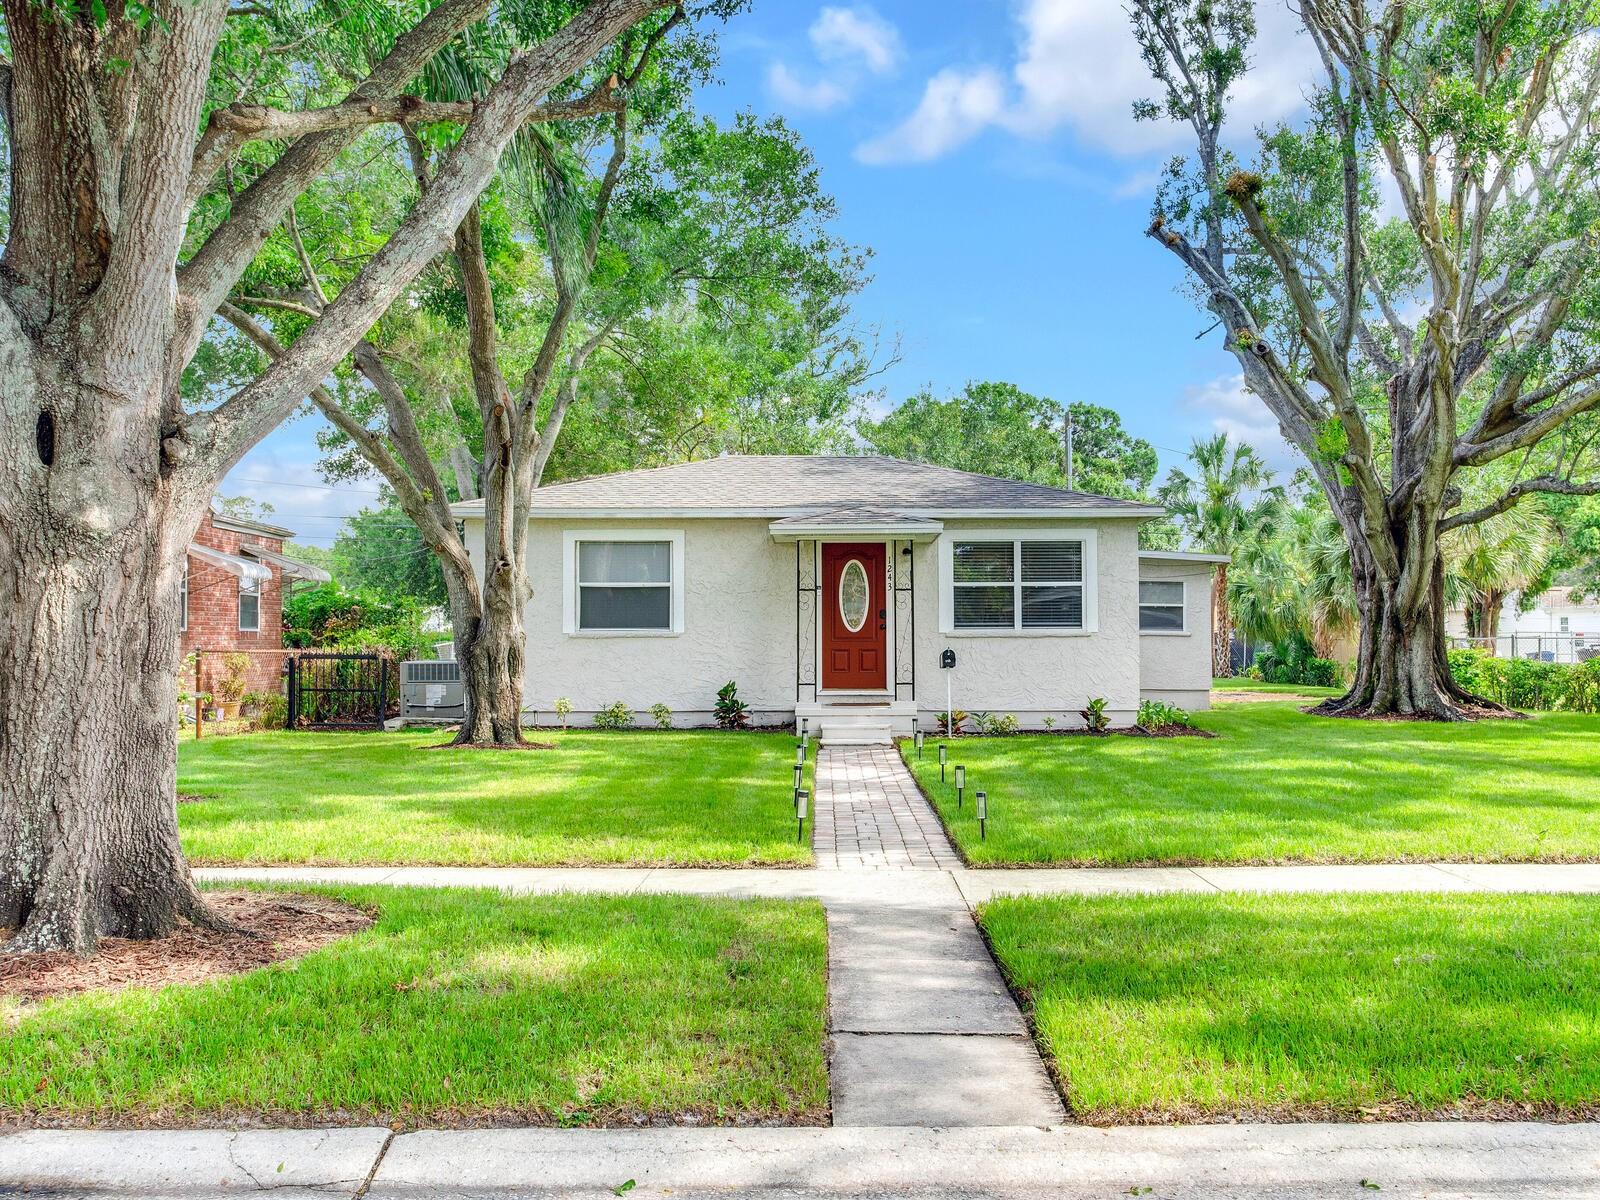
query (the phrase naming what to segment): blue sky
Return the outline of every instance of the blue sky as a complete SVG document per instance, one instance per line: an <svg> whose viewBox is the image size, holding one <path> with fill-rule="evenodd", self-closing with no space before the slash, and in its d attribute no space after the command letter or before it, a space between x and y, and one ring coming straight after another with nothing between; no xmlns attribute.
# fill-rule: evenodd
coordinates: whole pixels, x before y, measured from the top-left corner
<svg viewBox="0 0 1600 1200"><path fill-rule="evenodd" d="M835 0L757 0L722 31L722 79L699 98L703 110L724 117L742 109L785 116L814 150L827 188L839 199L841 236L873 249L872 281L855 306L856 320L900 339L902 361L879 380L893 404L925 386L947 393L969 380L1000 379L1058 400L1088 400L1118 409L1128 427L1162 449L1163 471L1193 438L1224 430L1253 442L1282 468L1293 464L1259 402L1239 391L1237 375L1215 332L1195 340L1210 322L1180 290L1178 263L1145 236L1155 172L1168 155L1186 149L1181 129L1132 122L1129 105L1150 90L1118 0ZM222 491L267 499L281 519L317 545L331 542L341 517L375 498L376 481L328 491L316 471L315 419L303 416L276 431L235 469ZM1310 50L1281 0L1262 0L1255 66L1236 94L1238 128L1294 116L1302 107Z"/></svg>

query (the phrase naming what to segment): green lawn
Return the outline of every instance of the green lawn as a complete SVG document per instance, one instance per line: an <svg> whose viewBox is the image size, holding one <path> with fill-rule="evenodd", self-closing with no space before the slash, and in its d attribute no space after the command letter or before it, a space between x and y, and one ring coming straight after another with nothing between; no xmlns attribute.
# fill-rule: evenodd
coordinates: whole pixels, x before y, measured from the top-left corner
<svg viewBox="0 0 1600 1200"><path fill-rule="evenodd" d="M726 900L665 896L512 898L486 891L337 888L319 890L380 911L374 928L301 959L199 986L81 995L23 1008L0 1000L7 1061L0 1078L0 1121L50 1120L181 1123L236 1116L291 1122L444 1124L483 1118L519 1123L613 1123L641 1116L661 1119L822 1121L829 1105L825 1037L827 932L821 907L812 902Z"/></svg>
<svg viewBox="0 0 1600 1200"><path fill-rule="evenodd" d="M200 864L676 865L809 865L810 845L797 843L792 798L795 738L778 733L540 731L535 736L558 747L547 751L427 750L445 737L438 731L390 733L275 733L179 743L178 791L209 798L179 809L183 848Z"/></svg>
<svg viewBox="0 0 1600 1200"><path fill-rule="evenodd" d="M1212 680L1212 691L1225 694L1218 698L1226 701L1226 692L1299 695L1317 698L1342 695L1345 689L1296 684L1284 684L1253 680L1246 678L1225 678L1219 677Z"/></svg>
<svg viewBox="0 0 1600 1200"><path fill-rule="evenodd" d="M1546 714L1524 721L1491 721L1457 725L1339 720L1307 716L1288 703L1236 704L1194 716L1196 725L1219 735L1214 739L1057 736L958 739L950 744L950 762L967 765L968 793L964 811L957 811L953 786L940 787L933 739L919 764L908 742L901 749L970 861L985 866L1021 864L1098 865L1425 860L1533 861L1600 858L1600 717ZM980 841L970 792L989 791L988 839Z"/></svg>
<svg viewBox="0 0 1600 1200"><path fill-rule="evenodd" d="M983 905L980 918L1011 981L1031 1002L1032 1018L1076 1117L1094 1123L1233 1117L1341 1119L1451 1115L1593 1119L1600 1114L1600 900L1557 896L1193 896L1005 898Z"/></svg>

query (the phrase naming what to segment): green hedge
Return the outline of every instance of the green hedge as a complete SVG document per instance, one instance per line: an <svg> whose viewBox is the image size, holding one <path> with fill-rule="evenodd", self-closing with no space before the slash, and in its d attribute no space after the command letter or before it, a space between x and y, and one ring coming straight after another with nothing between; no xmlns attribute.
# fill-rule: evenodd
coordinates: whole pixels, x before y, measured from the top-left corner
<svg viewBox="0 0 1600 1200"><path fill-rule="evenodd" d="M1600 657L1575 665L1510 658L1499 658L1477 649L1457 649L1449 651L1450 668L1458 684L1469 691L1512 708L1590 713L1600 712Z"/></svg>

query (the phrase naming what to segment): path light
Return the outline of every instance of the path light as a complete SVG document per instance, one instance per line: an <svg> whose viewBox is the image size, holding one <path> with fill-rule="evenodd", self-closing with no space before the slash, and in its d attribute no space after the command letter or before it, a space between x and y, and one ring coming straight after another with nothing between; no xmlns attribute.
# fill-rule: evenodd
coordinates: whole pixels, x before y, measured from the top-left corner
<svg viewBox="0 0 1600 1200"><path fill-rule="evenodd" d="M914 742L918 760L921 760L922 756L924 740L924 732L918 727L914 732Z"/></svg>
<svg viewBox="0 0 1600 1200"><path fill-rule="evenodd" d="M945 783L947 755L947 748L944 744L940 744L938 748L938 760L940 768L940 780L941 784Z"/></svg>
<svg viewBox="0 0 1600 1200"><path fill-rule="evenodd" d="M958 801L958 810L962 809L966 773L964 765L958 764L955 767L955 783Z"/></svg>
<svg viewBox="0 0 1600 1200"><path fill-rule="evenodd" d="M797 792L802 788L804 781L804 768L802 764L796 763L793 768L794 774L794 788Z"/></svg>
<svg viewBox="0 0 1600 1200"><path fill-rule="evenodd" d="M803 842L803 834L807 811L807 806L810 794L808 790L801 788L797 788L795 794L795 809L797 821L797 842Z"/></svg>
<svg viewBox="0 0 1600 1200"><path fill-rule="evenodd" d="M976 805L976 812L980 827L980 840L986 840L986 822L988 813L987 794L985 790L979 790L975 793Z"/></svg>
<svg viewBox="0 0 1600 1200"><path fill-rule="evenodd" d="M805 763L807 756L807 747L803 740L797 747L796 760L796 765L800 766Z"/></svg>

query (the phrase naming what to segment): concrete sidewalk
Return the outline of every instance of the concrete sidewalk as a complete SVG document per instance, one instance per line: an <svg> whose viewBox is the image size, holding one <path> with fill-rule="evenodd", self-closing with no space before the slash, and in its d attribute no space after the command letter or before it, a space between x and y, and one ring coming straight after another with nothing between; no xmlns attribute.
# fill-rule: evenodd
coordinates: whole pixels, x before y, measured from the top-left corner
<svg viewBox="0 0 1600 1200"><path fill-rule="evenodd" d="M1438 864L1404 864L1028 869L949 869L896 872L828 869L533 868L515 867L219 867L195 868L196 878L210 882L258 881L494 888L521 895L557 892L662 893L818 899L825 903L879 903L893 907L947 908L952 897L969 906L1000 894L1100 894L1182 892L1505 892L1600 893L1600 864Z"/></svg>
<svg viewBox="0 0 1600 1200"><path fill-rule="evenodd" d="M1360 1197L1575 1200L1600 1196L1600 1124L1452 1123L1334 1125L1234 1125L1112 1128L556 1130L425 1131L391 1136L386 1129L140 1132L48 1131L0 1134L0 1195L159 1197L204 1200L264 1191L286 1200L362 1195L375 1198L514 1197L633 1198L899 1196L1073 1200L1127 1196L1196 1200Z"/></svg>

